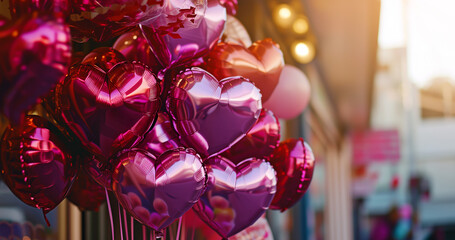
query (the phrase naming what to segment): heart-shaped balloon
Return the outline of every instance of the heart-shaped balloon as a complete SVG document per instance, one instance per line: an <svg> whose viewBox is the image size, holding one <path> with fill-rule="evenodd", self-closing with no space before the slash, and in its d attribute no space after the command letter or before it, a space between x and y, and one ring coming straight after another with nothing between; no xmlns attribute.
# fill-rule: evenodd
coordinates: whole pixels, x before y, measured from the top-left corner
<svg viewBox="0 0 455 240"><path fill-rule="evenodd" d="M150 128L160 105L160 86L152 72L144 64L133 62L123 62L116 65L105 73L100 68L88 65L80 65L71 69L70 73L61 86L56 90L57 112L60 118L77 137L89 152L101 159L105 159L122 149L133 146L142 140L143 136Z"/></svg>
<svg viewBox="0 0 455 240"><path fill-rule="evenodd" d="M191 24L177 30L172 35L167 31L163 31L150 24L146 23L141 24L140 27L144 35L160 63L166 67L172 67L193 61L207 53L219 40L223 31L226 18L226 9L219 4L218 0L208 0L208 3L206 11L199 24Z"/></svg>
<svg viewBox="0 0 455 240"><path fill-rule="evenodd" d="M175 149L183 146L180 141L179 136L174 129L167 113L163 112L159 112L156 122L151 130L147 134L142 142L137 147L145 150L155 156L159 156L165 152L169 150Z"/></svg>
<svg viewBox="0 0 455 240"><path fill-rule="evenodd" d="M105 191L104 187L101 186L92 179L84 170L85 169L80 169L78 173L77 177L72 186L67 197L67 199L77 206L82 211L90 210L91 211L98 211L100 205L106 201Z"/></svg>
<svg viewBox="0 0 455 240"><path fill-rule="evenodd" d="M283 211L289 208L297 202L301 198L308 188L311 182L313 174L315 162L314 154L308 144L304 142L302 138L298 139L291 139L281 142L274 152L269 160L276 172L277 180L277 191L273 200L270 206L271 209L279 209Z"/></svg>
<svg viewBox="0 0 455 240"><path fill-rule="evenodd" d="M247 48L251 46L252 45L252 41L246 29L240 21L234 17L228 15L227 18L222 38L222 42L230 43L235 44L241 45Z"/></svg>
<svg viewBox="0 0 455 240"><path fill-rule="evenodd" d="M224 151L242 138L253 126L256 122L259 116L262 107L261 103L259 90L254 85L246 79L241 77L236 77L226 78L220 81L209 73L199 68L191 68L177 75L173 82L173 85L167 100L167 108L173 120L174 127L181 137L182 142L185 146L193 148L200 154L205 157L214 155Z"/></svg>
<svg viewBox="0 0 455 240"><path fill-rule="evenodd" d="M17 124L26 111L39 102L39 98L42 97L52 89L56 83L63 79L67 73L71 57L71 40L68 27L66 27L62 19L56 18L51 15L47 16L39 16L32 14L19 19L13 22L0 21L0 111L4 113L13 123Z"/></svg>
<svg viewBox="0 0 455 240"><path fill-rule="evenodd" d="M205 11L206 5L206 0L199 1L189 0L150 0L146 1L128 0L102 0L96 1L76 0L71 2L71 7L68 21L72 30L73 39L80 41L86 41L88 37L98 41L104 41L126 32L136 25L144 21L153 22L154 27L166 29L171 33L177 29L181 28L183 23L194 21L201 17Z"/></svg>
<svg viewBox="0 0 455 240"><path fill-rule="evenodd" d="M234 163L238 163L245 159L253 157L263 159L268 158L272 154L274 150L277 146L279 142L280 136L280 125L278 120L270 110L262 109L261 113L258 120L251 130L238 142L231 147L226 151L221 154Z"/></svg>
<svg viewBox="0 0 455 240"><path fill-rule="evenodd" d="M270 39L265 39L253 43L249 48L239 45L231 43L220 43L211 50L206 60L206 69L216 77L220 79L231 76L242 76L249 79L251 81L260 89L263 97L262 101L265 102L269 98L279 81L281 71L284 66L284 62L283 55L278 45Z"/></svg>
<svg viewBox="0 0 455 240"><path fill-rule="evenodd" d="M147 65L156 75L163 68L156 58L149 45L147 41L143 36L139 28L135 30L127 33L120 36L114 44L113 47L124 55L128 61L139 61Z"/></svg>
<svg viewBox="0 0 455 240"><path fill-rule="evenodd" d="M65 198L74 178L78 168L73 159L73 153L68 148L70 145L56 127L46 120L38 116L27 116L24 120L23 125L16 128L8 128L4 134L1 143L0 159L2 168L1 171L3 179L13 193L21 200L28 205L41 209L46 213L53 209Z"/></svg>
<svg viewBox="0 0 455 240"><path fill-rule="evenodd" d="M182 215L195 204L205 189L206 173L201 160L197 154L191 150L177 149L166 152L157 159L152 155L142 150L135 150L125 151L118 157L119 162L113 174L113 190L120 203L137 221L158 231L166 227Z"/></svg>
<svg viewBox="0 0 455 240"><path fill-rule="evenodd" d="M224 238L227 238L239 232L252 224L268 209L276 190L276 181L275 172L270 164L263 160L251 158L244 161L236 165L220 156L207 159L205 164L208 178L207 189L193 208L204 222L205 222Z"/></svg>

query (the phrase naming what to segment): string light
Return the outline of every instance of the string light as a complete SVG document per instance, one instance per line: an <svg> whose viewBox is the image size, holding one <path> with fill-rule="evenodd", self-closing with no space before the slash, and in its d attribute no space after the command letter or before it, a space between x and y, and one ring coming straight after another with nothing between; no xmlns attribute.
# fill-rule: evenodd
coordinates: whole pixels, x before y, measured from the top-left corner
<svg viewBox="0 0 455 240"><path fill-rule="evenodd" d="M279 4L275 10L274 19L277 25L283 28L287 28L287 27L291 26L292 22L293 22L294 14L290 6L286 4Z"/></svg>
<svg viewBox="0 0 455 240"><path fill-rule="evenodd" d="M310 42L306 41L297 41L292 44L292 53L294 58L299 62L304 64L310 62L314 59L315 55L315 49L314 45Z"/></svg>
<svg viewBox="0 0 455 240"><path fill-rule="evenodd" d="M292 26L293 31L298 34L304 34L308 32L309 28L308 20L303 16L299 16L294 22Z"/></svg>

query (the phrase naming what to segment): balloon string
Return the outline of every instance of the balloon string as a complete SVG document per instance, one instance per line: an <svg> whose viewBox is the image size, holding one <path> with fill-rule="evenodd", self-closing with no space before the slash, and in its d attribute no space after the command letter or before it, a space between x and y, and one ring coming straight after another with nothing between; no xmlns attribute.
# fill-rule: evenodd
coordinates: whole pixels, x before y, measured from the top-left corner
<svg viewBox="0 0 455 240"><path fill-rule="evenodd" d="M46 215L46 213L44 209L42 209L43 215L44 218L48 227L50 227L50 223Z"/></svg>
<svg viewBox="0 0 455 240"><path fill-rule="evenodd" d="M176 238L177 239L175 240L180 239L180 233L182 221L182 217L179 218L177 233Z"/></svg>
<svg viewBox="0 0 455 240"><path fill-rule="evenodd" d="M105 188L106 199L107 201L108 209L110 220L111 229L112 239L114 240L115 238L114 232L113 221L112 210L109 197L107 189Z"/></svg>
<svg viewBox="0 0 455 240"><path fill-rule="evenodd" d="M150 232L150 239L152 240L156 240L155 233L154 229L153 231L152 229Z"/></svg>
<svg viewBox="0 0 455 240"><path fill-rule="evenodd" d="M131 240L134 240L134 220L132 216L130 218L131 235Z"/></svg>
<svg viewBox="0 0 455 240"><path fill-rule="evenodd" d="M129 239L128 224L126 211L123 207L123 217L125 229L126 240L130 240Z"/></svg>
<svg viewBox="0 0 455 240"><path fill-rule="evenodd" d="M142 225L142 232L143 240L146 240L146 230L145 225Z"/></svg>
<svg viewBox="0 0 455 240"><path fill-rule="evenodd" d="M121 207L119 202L117 202L118 204L118 216L120 228L121 240L123 240L123 227L122 220Z"/></svg>

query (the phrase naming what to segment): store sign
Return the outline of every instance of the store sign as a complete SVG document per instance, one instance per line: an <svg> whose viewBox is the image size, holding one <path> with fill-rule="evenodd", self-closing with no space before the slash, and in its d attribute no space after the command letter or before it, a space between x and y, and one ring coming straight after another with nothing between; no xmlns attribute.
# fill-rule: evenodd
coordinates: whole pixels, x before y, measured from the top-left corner
<svg viewBox="0 0 455 240"><path fill-rule="evenodd" d="M351 139L352 141L353 159L354 164L358 165L365 164L372 162L396 162L400 160L400 139L398 130L394 129L395 130L376 130L368 131L357 133L352 134Z"/></svg>

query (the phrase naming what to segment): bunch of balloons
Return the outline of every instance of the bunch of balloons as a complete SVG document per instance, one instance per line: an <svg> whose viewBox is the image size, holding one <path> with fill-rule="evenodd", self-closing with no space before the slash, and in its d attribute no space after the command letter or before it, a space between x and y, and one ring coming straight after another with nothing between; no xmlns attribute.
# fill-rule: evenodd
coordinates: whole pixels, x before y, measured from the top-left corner
<svg viewBox="0 0 455 240"><path fill-rule="evenodd" d="M237 12L237 0L152 0L146 1L124 0L109 1L23 0L10 0L12 20L0 19L0 111L10 122L1 139L0 166L3 180L22 201L47 213L67 198L83 210L96 210L105 200L105 191L112 191L121 205L135 220L156 231L161 231L192 208L199 217L223 238L232 236L254 223L269 208L285 211L301 198L311 182L315 159L309 146L301 139L291 139L280 142L279 118L290 119L301 113L308 103L310 93L308 81L303 73L295 67L285 65L280 47L269 38L252 43L240 22L231 16ZM113 45L93 49L87 54L72 51L72 41L104 41L117 38Z"/></svg>

